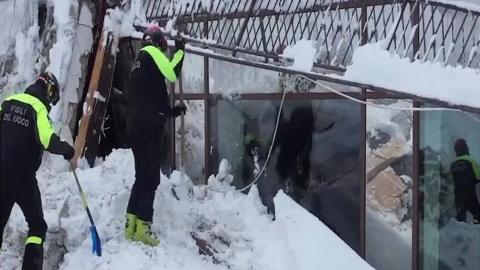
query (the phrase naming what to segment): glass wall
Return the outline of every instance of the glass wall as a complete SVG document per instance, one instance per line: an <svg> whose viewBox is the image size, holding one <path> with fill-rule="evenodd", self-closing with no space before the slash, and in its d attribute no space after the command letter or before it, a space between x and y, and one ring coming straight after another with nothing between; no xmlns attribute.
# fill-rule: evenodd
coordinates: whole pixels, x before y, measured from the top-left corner
<svg viewBox="0 0 480 270"><path fill-rule="evenodd" d="M187 53L185 54L182 71L183 87L183 93L193 94L191 93L199 94L204 93L204 58L205 57L193 54ZM179 94L178 84L177 82L175 91Z"/></svg>
<svg viewBox="0 0 480 270"><path fill-rule="evenodd" d="M194 184L204 184L205 182L204 178L205 162L205 131L204 127L205 123L204 114L204 100L189 100L185 102L187 109L184 120L184 139L185 141L183 153L184 163L186 175L190 177ZM181 118L179 117L175 119L175 138L176 142L175 144L176 150L175 155L177 168L180 169L180 159L182 155L181 142L182 137L181 124Z"/></svg>
<svg viewBox="0 0 480 270"><path fill-rule="evenodd" d="M327 225L355 250L359 251L360 217L360 183L361 179L359 158L360 152L361 124L360 104L345 100L288 100L283 106L273 150L265 172L261 175L258 186L262 200L270 213L274 214L273 198L279 189L283 190ZM235 186L243 187L252 181L264 165L270 147L280 104L279 100L222 100L215 101L211 108L212 123L211 123L213 151L218 160L225 158L231 163Z"/></svg>
<svg viewBox="0 0 480 270"><path fill-rule="evenodd" d="M366 178L366 259L376 270L407 270L412 268L412 215L413 211L412 194L412 131L413 115L411 111L390 110L373 106L367 106L367 113ZM401 107L412 107L412 101L386 99L368 101L378 104Z"/></svg>
<svg viewBox="0 0 480 270"><path fill-rule="evenodd" d="M475 188L479 186L480 172L475 172L475 168L480 160L480 115L476 115L457 112L422 112L420 116L419 189L419 214L420 218L419 231L420 260L419 269L431 270L444 269L480 269L480 226L477 222L480 218L480 207Z"/></svg>
<svg viewBox="0 0 480 270"><path fill-rule="evenodd" d="M262 69L227 62L214 59L209 60L210 89L210 93L215 94L221 94L224 96L234 96L245 93L279 93L280 76L278 72Z"/></svg>

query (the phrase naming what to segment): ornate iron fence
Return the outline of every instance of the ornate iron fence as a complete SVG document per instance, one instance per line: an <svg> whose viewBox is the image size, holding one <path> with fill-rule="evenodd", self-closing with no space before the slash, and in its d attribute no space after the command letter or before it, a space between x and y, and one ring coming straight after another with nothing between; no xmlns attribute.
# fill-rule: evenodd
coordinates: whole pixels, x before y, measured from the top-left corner
<svg viewBox="0 0 480 270"><path fill-rule="evenodd" d="M276 58L277 49L296 42L301 39L316 40L319 52L318 63L332 67L344 67L349 64L354 50L362 44L386 40L386 48L412 60L441 62L446 65L460 65L465 67L480 68L480 21L480 11L452 4L443 3L443 0L431 0L427 2L422 0L300 0L214 0L210 1L194 0L187 1L163 0L144 0L148 20L157 20L163 25L173 23L184 28L190 36L199 39L212 41L219 47L230 50L233 54L241 52L268 58Z"/></svg>

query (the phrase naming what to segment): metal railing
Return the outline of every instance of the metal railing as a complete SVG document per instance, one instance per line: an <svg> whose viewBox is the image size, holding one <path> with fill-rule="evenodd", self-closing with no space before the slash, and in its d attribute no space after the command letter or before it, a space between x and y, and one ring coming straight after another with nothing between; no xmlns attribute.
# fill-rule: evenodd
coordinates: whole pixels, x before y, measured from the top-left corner
<svg viewBox="0 0 480 270"><path fill-rule="evenodd" d="M354 50L362 44L386 40L386 49L413 60L439 62L445 65L460 66L480 69L480 12L463 7L440 2L419 0L297 0L215 0L209 1L193 0L179 3L174 0L145 0L144 4L146 9L148 19L164 25L171 20L178 26L183 28L193 38L213 41L216 45L235 54L239 52L260 56L269 59L275 59L283 46L293 44L300 39L317 40L319 55L316 63L334 68L342 68L350 64ZM211 2L209 7L201 5L206 2Z"/></svg>

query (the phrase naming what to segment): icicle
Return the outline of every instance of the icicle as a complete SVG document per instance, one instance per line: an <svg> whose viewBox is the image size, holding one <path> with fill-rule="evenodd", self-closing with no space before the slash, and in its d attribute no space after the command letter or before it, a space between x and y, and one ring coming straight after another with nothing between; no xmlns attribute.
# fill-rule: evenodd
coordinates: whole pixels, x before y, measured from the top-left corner
<svg viewBox="0 0 480 270"><path fill-rule="evenodd" d="M449 47L447 51L447 53L444 61L444 65L447 65L450 57L455 46L455 43L452 42Z"/></svg>
<svg viewBox="0 0 480 270"><path fill-rule="evenodd" d="M403 53L402 57L404 58L406 57L408 53L408 49L413 41L413 40L415 37L416 32L418 29L418 24L415 24L412 28L410 34L407 45L405 46L407 46L404 52Z"/></svg>
<svg viewBox="0 0 480 270"><path fill-rule="evenodd" d="M436 36L438 35L434 34L430 39L427 51L426 51L424 56L422 60L420 61L424 62L427 61L428 56L431 49L433 45L436 40Z"/></svg>
<svg viewBox="0 0 480 270"><path fill-rule="evenodd" d="M478 46L473 46L470 52L466 67L469 67L471 64L473 60L477 53Z"/></svg>

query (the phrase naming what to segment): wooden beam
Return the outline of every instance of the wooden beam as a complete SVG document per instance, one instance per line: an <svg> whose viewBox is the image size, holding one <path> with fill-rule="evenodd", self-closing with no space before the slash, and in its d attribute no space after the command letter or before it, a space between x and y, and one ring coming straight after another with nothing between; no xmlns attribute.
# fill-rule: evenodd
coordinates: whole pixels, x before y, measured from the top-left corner
<svg viewBox="0 0 480 270"><path fill-rule="evenodd" d="M98 151L108 106L112 89L112 85L116 62L116 57L118 49L118 45L119 39L117 35L109 34L107 41L106 51L102 69L99 79L97 89L94 95L94 105L87 131L85 140L84 155L87 160L89 165L93 167Z"/></svg>
<svg viewBox="0 0 480 270"><path fill-rule="evenodd" d="M106 37L103 30L98 43L96 55L91 78L89 83L88 92L85 99L82 109L83 110L80 124L78 134L75 141L75 154L73 160L74 162L78 162L78 159L83 155L87 132L90 123L90 119L93 111L94 103L94 95L98 88L99 83L102 69L105 59L105 53Z"/></svg>

